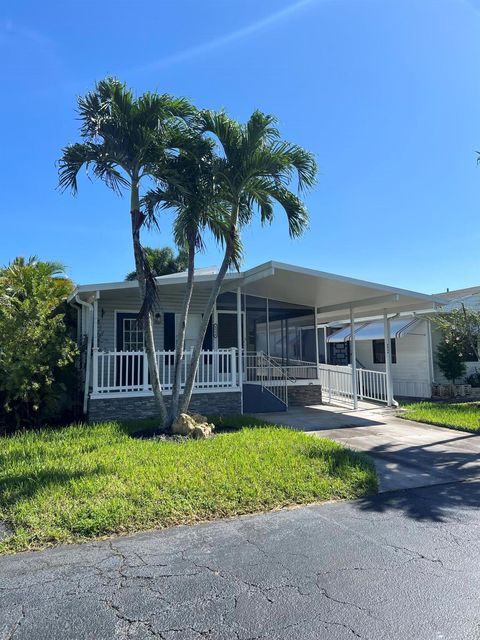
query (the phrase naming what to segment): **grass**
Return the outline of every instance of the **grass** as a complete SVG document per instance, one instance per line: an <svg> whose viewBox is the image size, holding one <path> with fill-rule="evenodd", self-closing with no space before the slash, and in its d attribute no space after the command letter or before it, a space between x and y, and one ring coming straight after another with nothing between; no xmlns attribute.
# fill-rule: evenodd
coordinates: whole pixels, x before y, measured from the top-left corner
<svg viewBox="0 0 480 640"><path fill-rule="evenodd" d="M238 428L250 423L251 427L222 433L208 440L165 441L132 437L133 431L146 428L149 423L128 423L107 422L94 425L72 425L62 429L25 432L0 439L0 520L7 522L10 532L0 543L0 553L41 548L55 544L83 541L90 538L231 516L293 505L339 498L353 498L376 492L377 482L373 465L365 456L350 451L332 441L264 424L242 417L225 420L225 426Z"/></svg>
<svg viewBox="0 0 480 640"><path fill-rule="evenodd" d="M446 403L421 402L403 406L399 416L404 418L426 423L450 428L480 433L480 403L476 402L462 403Z"/></svg>

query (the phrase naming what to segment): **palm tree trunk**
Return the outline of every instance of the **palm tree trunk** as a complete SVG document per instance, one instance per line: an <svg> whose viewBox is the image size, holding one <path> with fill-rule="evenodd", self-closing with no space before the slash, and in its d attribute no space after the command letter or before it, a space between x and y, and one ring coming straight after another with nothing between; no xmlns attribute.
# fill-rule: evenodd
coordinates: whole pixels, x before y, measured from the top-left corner
<svg viewBox="0 0 480 640"><path fill-rule="evenodd" d="M169 428L171 428L179 412L179 402L181 383L182 361L185 356L184 351L184 347L188 317L193 290L194 282L195 254L195 244L193 239L189 242L187 280L183 301L181 315L181 321L177 338L175 356L174 379L172 390L172 397L169 420Z"/></svg>
<svg viewBox="0 0 480 640"><path fill-rule="evenodd" d="M156 359L154 335L153 332L153 313L149 311L144 321L145 331L145 353L147 358L151 384L154 396L155 403L158 409L160 418L163 429L167 423L167 412L160 381L158 367ZM138 181L132 180L131 191L131 217L132 237L136 271L142 302L146 299L146 279L144 271L144 267L143 252L140 241L140 231L143 221L143 216L140 210Z"/></svg>
<svg viewBox="0 0 480 640"><path fill-rule="evenodd" d="M230 265L233 249L234 236L236 232L236 227L238 216L238 205L233 208L235 212L232 219L229 237L227 239L224 257L205 308L197 341L194 348L180 407L180 413L187 412L191 399L195 378L197 373L199 360L203 343L213 309L220 291L225 276Z"/></svg>

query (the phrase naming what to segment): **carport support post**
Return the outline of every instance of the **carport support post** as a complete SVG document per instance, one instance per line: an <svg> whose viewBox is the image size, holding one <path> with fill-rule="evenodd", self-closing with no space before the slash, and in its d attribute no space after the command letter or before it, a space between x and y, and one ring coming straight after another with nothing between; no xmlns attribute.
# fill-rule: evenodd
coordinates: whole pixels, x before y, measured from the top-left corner
<svg viewBox="0 0 480 640"><path fill-rule="evenodd" d="M237 289L237 334L238 356L238 373L239 385L241 397L241 412L243 415L243 357L242 322L242 302L241 289L239 286Z"/></svg>
<svg viewBox="0 0 480 640"><path fill-rule="evenodd" d="M314 311L314 321L315 343L316 365L317 375L317 379L321 378L320 377L319 360L319 352L318 331L318 327L317 308L315 304Z"/></svg>
<svg viewBox="0 0 480 640"><path fill-rule="evenodd" d="M351 360L352 382L352 391L353 405L354 409L358 409L357 382L357 369L356 365L357 361L356 356L355 324L354 323L354 310L352 306L350 308L350 320L351 342Z"/></svg>
<svg viewBox="0 0 480 640"><path fill-rule="evenodd" d="M384 310L383 319L384 317L384 337L385 359L386 383L387 406L393 406L393 395L392 372L391 366L392 362L391 345L390 324L390 320L386 310Z"/></svg>

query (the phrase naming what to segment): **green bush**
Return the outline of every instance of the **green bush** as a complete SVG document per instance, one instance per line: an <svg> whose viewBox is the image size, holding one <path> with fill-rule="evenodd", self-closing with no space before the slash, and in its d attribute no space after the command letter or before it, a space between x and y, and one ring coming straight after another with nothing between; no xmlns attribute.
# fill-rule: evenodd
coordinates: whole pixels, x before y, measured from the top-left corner
<svg viewBox="0 0 480 640"><path fill-rule="evenodd" d="M7 266L0 269L0 425L12 428L36 426L45 420L54 421L68 395L68 381L72 379L74 369L73 364L77 350L75 343L70 337L65 319L65 313L61 306L74 285L65 277L63 267L57 263L45 262L32 258L17 257Z"/></svg>

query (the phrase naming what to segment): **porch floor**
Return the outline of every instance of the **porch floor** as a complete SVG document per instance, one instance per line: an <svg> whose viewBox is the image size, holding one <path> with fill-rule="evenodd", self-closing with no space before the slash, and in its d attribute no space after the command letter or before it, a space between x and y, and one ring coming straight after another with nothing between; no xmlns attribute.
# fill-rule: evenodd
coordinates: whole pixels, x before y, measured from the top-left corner
<svg viewBox="0 0 480 640"><path fill-rule="evenodd" d="M419 423L398 418L394 409L365 402L361 402L357 411L347 407L328 405L301 407L292 407L285 413L253 414L270 422L308 432L315 436L331 438L355 450L366 452L374 459L380 479L380 491L385 491L454 482L480 477L480 436L473 434Z"/></svg>

